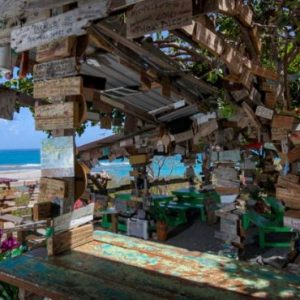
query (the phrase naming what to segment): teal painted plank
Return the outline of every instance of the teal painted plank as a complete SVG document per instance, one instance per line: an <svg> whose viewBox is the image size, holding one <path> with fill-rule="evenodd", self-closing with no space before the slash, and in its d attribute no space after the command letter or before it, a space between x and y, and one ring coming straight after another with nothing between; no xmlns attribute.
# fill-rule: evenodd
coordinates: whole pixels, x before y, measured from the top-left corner
<svg viewBox="0 0 300 300"><path fill-rule="evenodd" d="M10 283L36 293L39 295L49 297L53 299L103 300L109 300L114 299L118 300L129 299L137 300L144 299L162 299L141 291L138 294L135 289L131 288L112 282L107 282L100 278L88 275L81 272L68 269L50 264L45 260L36 259L26 256L22 256L4 261L0 263L0 280ZM84 267L84 260L82 264Z"/></svg>
<svg viewBox="0 0 300 300"><path fill-rule="evenodd" d="M65 268L84 272L84 273L101 278L108 282L118 283L128 287L135 287L137 294L141 291L147 292L165 299L188 300L199 299L199 289L188 281L184 281L174 277L170 277L157 273L151 272L146 269L139 268L125 264L112 261L78 252L74 251L57 257L50 258L48 262L52 264L61 266Z"/></svg>
<svg viewBox="0 0 300 300"><path fill-rule="evenodd" d="M93 242L78 248L76 250L95 255L108 259L158 272L166 275L173 276L191 281L195 284L199 284L203 286L213 287L216 289L223 288L223 291L229 290L248 295L262 296L268 299L282 299L288 296L292 299L300 299L300 276L279 271L262 266L253 265L214 255L203 253L194 253L186 251L182 249L149 242L105 232L96 231L93 236L98 242Z"/></svg>

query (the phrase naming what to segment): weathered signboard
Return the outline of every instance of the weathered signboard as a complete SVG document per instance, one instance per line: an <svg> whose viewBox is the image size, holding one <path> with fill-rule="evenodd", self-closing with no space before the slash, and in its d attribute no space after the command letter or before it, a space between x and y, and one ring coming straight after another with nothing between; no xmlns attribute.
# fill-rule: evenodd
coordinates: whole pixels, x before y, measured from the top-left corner
<svg viewBox="0 0 300 300"><path fill-rule="evenodd" d="M191 24L192 10L192 1L188 0L154 0L150 1L145 1L135 4L132 9L128 11L127 18L127 38L135 38L143 36L145 34L153 32L160 30L168 29L169 30L179 28L183 26Z"/></svg>
<svg viewBox="0 0 300 300"><path fill-rule="evenodd" d="M78 8L51 18L45 21L26 26L13 30L11 36L11 47L17 52L22 52L47 43L52 40L56 40L70 36L77 36L85 34L86 32L85 28L90 20L100 19L107 16L108 12L108 5L109 1L105 0L95 4L91 4L83 5Z"/></svg>
<svg viewBox="0 0 300 300"><path fill-rule="evenodd" d="M62 215L58 217L53 220L54 231L57 232L68 230L86 223L91 221L93 220L94 208L94 203L92 203L85 207L78 209L75 210L69 213Z"/></svg>
<svg viewBox="0 0 300 300"><path fill-rule="evenodd" d="M300 160L300 146L298 146L294 147L291 151L288 152L288 159L290 163L292 163L296 161Z"/></svg>
<svg viewBox="0 0 300 300"><path fill-rule="evenodd" d="M63 199L66 195L66 185L65 181L56 179L48 178L41 178L40 183L39 203L40 202L45 202L54 200L56 198Z"/></svg>
<svg viewBox="0 0 300 300"><path fill-rule="evenodd" d="M24 8L25 4L25 0L1 0L0 2L0 6L1 18L8 18L15 17L21 15L22 11Z"/></svg>
<svg viewBox="0 0 300 300"><path fill-rule="evenodd" d="M42 140L41 155L41 161L42 177L75 177L75 156L74 152L75 148L74 143L74 136L65 136L63 137L59 137L48 139Z"/></svg>
<svg viewBox="0 0 300 300"><path fill-rule="evenodd" d="M16 93L13 91L9 91L1 90L0 93L0 120L1 118L9 120L13 120L13 116L15 109Z"/></svg>
<svg viewBox="0 0 300 300"><path fill-rule="evenodd" d="M36 64L33 69L33 75L34 81L40 81L53 79L57 78L61 78L74 76L78 75L80 67L78 66L77 65L76 58L74 57L70 57L72 58L69 58L47 62L40 64Z"/></svg>
<svg viewBox="0 0 300 300"><path fill-rule="evenodd" d="M226 64L230 71L236 74L238 74L242 73L243 69L243 58L240 52L235 49L232 47L227 46L221 57L221 58Z"/></svg>
<svg viewBox="0 0 300 300"><path fill-rule="evenodd" d="M81 77L68 77L68 78L48 80L48 81L35 82L34 85L34 98L38 99L45 98L55 98L67 96L72 96L81 95L83 90L83 81Z"/></svg>
<svg viewBox="0 0 300 300"><path fill-rule="evenodd" d="M63 252L72 250L72 249L90 242L93 241L93 224L89 224L78 227L79 228L74 228L68 231L62 232L59 233L54 235L53 238L47 240L47 247L48 255L56 255Z"/></svg>
<svg viewBox="0 0 300 300"><path fill-rule="evenodd" d="M273 117L274 111L263 106L257 106L255 114L259 117L265 118L271 120Z"/></svg>
<svg viewBox="0 0 300 300"><path fill-rule="evenodd" d="M46 62L46 61L58 59L67 57L71 56L76 43L75 42L75 38L73 37L68 37L66 38L52 41L37 48L36 61L39 62Z"/></svg>
<svg viewBox="0 0 300 300"><path fill-rule="evenodd" d="M46 130L67 129L71 129L79 127L79 116L78 107L77 103L73 102L68 102L66 103L62 103L49 105L45 105L39 106L35 108L35 126L36 130Z"/></svg>
<svg viewBox="0 0 300 300"><path fill-rule="evenodd" d="M241 160L240 149L235 149L237 150L231 150L216 152L215 151L211 153L211 160L214 161L218 161L223 162L228 161L237 162Z"/></svg>
<svg viewBox="0 0 300 300"><path fill-rule="evenodd" d="M243 101L242 106L245 112L249 118L254 127L259 128L261 128L261 124L259 120L258 120L251 107L245 102L244 103Z"/></svg>
<svg viewBox="0 0 300 300"><path fill-rule="evenodd" d="M194 40L199 43L206 48L211 51L216 55L222 55L225 46L223 40L219 37L212 31L210 30L201 23L196 21L195 26L193 33L193 40Z"/></svg>

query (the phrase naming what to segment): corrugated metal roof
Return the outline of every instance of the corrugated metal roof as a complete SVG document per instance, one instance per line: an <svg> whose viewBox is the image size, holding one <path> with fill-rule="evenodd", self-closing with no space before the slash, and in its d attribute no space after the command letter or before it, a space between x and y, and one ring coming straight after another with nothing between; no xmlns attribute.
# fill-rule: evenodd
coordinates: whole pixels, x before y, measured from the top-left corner
<svg viewBox="0 0 300 300"><path fill-rule="evenodd" d="M191 105L193 106L187 106L176 110L166 114L161 117L158 118L159 121L164 122L169 122L180 118L187 117L193 115L198 112L197 106L195 105Z"/></svg>
<svg viewBox="0 0 300 300"><path fill-rule="evenodd" d="M106 90L101 92L108 97L118 101L123 104L129 104L148 113L153 110L173 103L182 100L176 96L169 98L161 96L161 89L159 88L144 91L137 89L140 85L140 80L139 75L127 67L119 63L116 57L111 54L98 55L92 66L93 60L86 61L91 64L84 63L81 69L83 74L85 74L100 77L104 77L107 79Z"/></svg>

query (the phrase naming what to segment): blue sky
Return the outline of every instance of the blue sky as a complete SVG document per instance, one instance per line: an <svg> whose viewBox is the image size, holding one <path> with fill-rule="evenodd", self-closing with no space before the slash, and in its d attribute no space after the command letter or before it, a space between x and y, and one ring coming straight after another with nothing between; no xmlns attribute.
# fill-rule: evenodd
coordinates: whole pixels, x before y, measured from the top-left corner
<svg viewBox="0 0 300 300"><path fill-rule="evenodd" d="M40 148L41 143L42 139L48 138L46 134L40 131L35 131L34 120L31 112L26 108L21 108L20 113L14 113L14 120L8 121L0 118L0 149L36 149ZM110 130L100 129L100 126L92 127L90 125L81 137L76 137L76 145L79 146L105 137L112 134Z"/></svg>

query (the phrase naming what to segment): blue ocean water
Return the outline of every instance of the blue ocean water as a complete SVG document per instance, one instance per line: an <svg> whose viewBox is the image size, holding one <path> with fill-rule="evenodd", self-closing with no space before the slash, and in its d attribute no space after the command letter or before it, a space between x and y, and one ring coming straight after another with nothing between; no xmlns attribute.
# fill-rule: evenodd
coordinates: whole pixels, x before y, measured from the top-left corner
<svg viewBox="0 0 300 300"><path fill-rule="evenodd" d="M10 170L22 168L39 168L40 166L40 150L38 149L15 149L13 150L0 150L0 170Z"/></svg>
<svg viewBox="0 0 300 300"><path fill-rule="evenodd" d="M40 149L19 149L17 150L0 150L0 171L16 170L21 169L40 169ZM153 158L149 173L150 176L156 178L178 177L183 176L185 172L185 168L181 161L181 155L177 155L172 157L157 157ZM91 171L98 172L102 170L106 171L109 175L119 180L127 178L131 169L132 169L127 159L118 159L111 162L107 160L99 162L97 166ZM195 170L196 174L199 174L201 170L201 157L199 156L198 162L196 165Z"/></svg>

